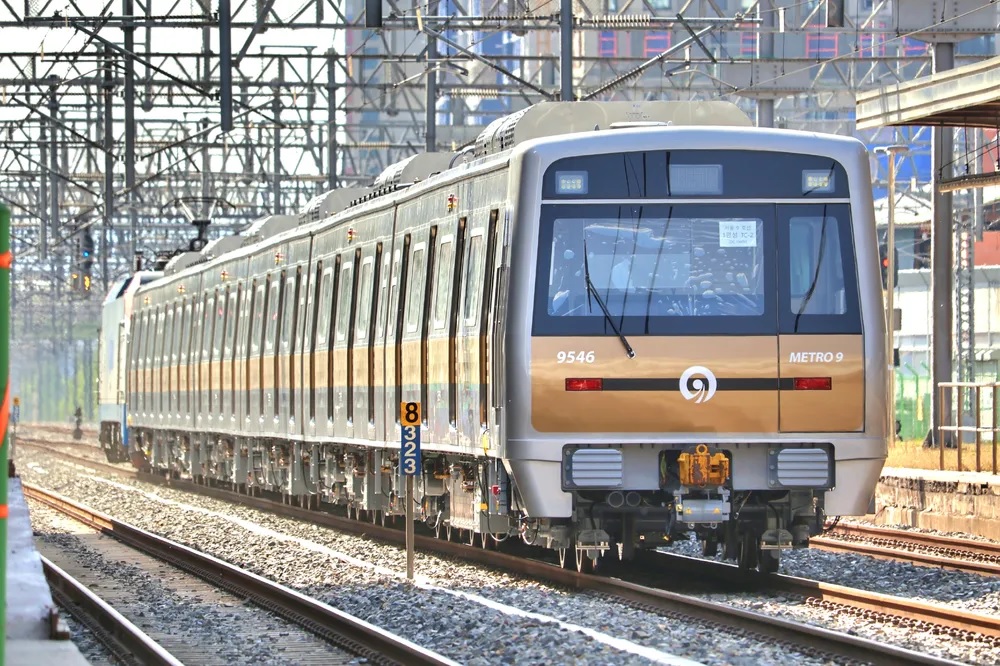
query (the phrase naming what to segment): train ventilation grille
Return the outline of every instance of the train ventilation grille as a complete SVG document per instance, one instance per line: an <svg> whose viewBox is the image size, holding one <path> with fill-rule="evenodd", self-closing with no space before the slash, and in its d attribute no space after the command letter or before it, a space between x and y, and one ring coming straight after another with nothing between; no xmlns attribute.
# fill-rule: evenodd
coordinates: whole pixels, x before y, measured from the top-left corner
<svg viewBox="0 0 1000 666"><path fill-rule="evenodd" d="M621 487L623 480L623 459L621 451L610 449L578 449L571 455L571 477L574 485L580 487L597 487L606 488Z"/></svg>
<svg viewBox="0 0 1000 666"><path fill-rule="evenodd" d="M827 484L829 477L829 454L824 449L808 448L800 449L783 449L777 453L776 476L779 483L784 486L821 487Z"/></svg>

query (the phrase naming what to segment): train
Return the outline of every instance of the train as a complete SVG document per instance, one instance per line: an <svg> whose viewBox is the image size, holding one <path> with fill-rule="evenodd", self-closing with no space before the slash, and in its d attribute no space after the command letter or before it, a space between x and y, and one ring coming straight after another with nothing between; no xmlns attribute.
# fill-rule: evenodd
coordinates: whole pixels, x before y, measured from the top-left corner
<svg viewBox="0 0 1000 666"><path fill-rule="evenodd" d="M100 337L100 440L109 460L251 493L272 493L304 507L345 507L350 516L375 521L405 514L407 498L401 464L400 405L419 411L420 462L413 478L413 514L441 536L492 546L511 538L550 550L566 568L591 569L609 557L630 560L640 551L696 538L704 555L721 555L747 570L774 572L785 549L806 547L828 517L867 514L888 449L886 328L868 154L854 138L758 127L728 101L543 102L492 122L468 148L452 153L421 153L386 168L369 187L345 187L319 195L295 215L266 215L243 231L173 257L160 271L138 271L116 282L105 299Z"/></svg>

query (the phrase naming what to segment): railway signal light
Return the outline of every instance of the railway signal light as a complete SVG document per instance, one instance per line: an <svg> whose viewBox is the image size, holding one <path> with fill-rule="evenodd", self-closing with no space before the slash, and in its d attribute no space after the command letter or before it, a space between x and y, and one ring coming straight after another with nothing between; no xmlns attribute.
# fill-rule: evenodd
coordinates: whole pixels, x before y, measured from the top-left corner
<svg viewBox="0 0 1000 666"><path fill-rule="evenodd" d="M95 246L93 238L89 229L77 232L74 242L74 255L71 270L71 290L84 295L90 292L92 285L92 271L95 253Z"/></svg>

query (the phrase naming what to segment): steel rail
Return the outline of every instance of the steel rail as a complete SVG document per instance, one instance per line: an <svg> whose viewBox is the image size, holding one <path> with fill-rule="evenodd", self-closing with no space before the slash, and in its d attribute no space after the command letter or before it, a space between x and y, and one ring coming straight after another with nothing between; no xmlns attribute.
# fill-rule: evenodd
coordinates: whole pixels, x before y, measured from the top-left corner
<svg viewBox="0 0 1000 666"><path fill-rule="evenodd" d="M57 602L91 630L106 647L119 657L132 656L141 663L151 666L183 666L183 664L144 632L89 589L45 557L40 556L44 573Z"/></svg>
<svg viewBox="0 0 1000 666"><path fill-rule="evenodd" d="M958 538L862 524L839 524L828 536L811 538L810 545L818 549L837 552L852 552L883 559L909 562L915 564L984 575L1000 576L1000 544Z"/></svg>
<svg viewBox="0 0 1000 666"><path fill-rule="evenodd" d="M206 554L127 524L53 492L23 482L24 496L38 501L90 527L115 538L126 544L187 571L211 583L257 603L330 640L340 647L376 663L389 663L410 666L458 666L456 662L333 607Z"/></svg>
<svg viewBox="0 0 1000 666"><path fill-rule="evenodd" d="M426 536L417 535L414 542L418 550L456 558L569 587L619 598L653 611L698 618L703 622L740 630L814 650L880 665L922 664L940 666L961 663L806 624L765 615L723 604L609 577L566 570L549 563ZM879 601L872 601L864 591L786 576L748 576L733 565L670 554L656 553L671 560L663 569L679 575L678 580L714 580L744 588L750 586L769 591L781 590L831 603L868 610L878 610L898 618L916 619L951 629L980 633L972 627L983 626L987 635L995 635L990 628L999 624L1000 620L961 611L955 616L948 607L916 604L912 600L878 594ZM406 538L401 530L342 517L326 512L306 509L216 487L126 469L103 463L80 459L64 451L29 442L33 446L105 471L151 483L243 505L271 513L402 546ZM927 615L919 616L919 606L926 606Z"/></svg>

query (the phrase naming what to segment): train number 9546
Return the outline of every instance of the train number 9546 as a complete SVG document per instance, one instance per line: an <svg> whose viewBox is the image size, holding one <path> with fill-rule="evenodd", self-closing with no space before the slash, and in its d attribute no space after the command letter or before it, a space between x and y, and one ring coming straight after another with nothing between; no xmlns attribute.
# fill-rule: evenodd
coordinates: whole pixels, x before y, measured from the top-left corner
<svg viewBox="0 0 1000 666"><path fill-rule="evenodd" d="M595 351L560 351L556 353L557 363L593 363L595 360Z"/></svg>

